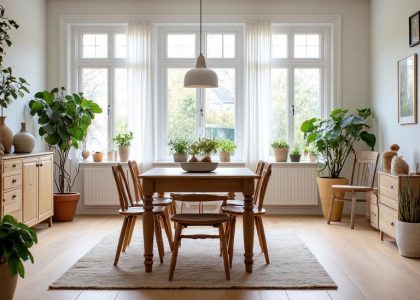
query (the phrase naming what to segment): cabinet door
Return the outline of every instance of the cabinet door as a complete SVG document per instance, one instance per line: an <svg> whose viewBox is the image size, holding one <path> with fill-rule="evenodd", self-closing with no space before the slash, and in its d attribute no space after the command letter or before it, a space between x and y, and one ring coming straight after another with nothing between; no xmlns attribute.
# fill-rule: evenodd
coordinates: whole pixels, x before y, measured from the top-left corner
<svg viewBox="0 0 420 300"><path fill-rule="evenodd" d="M53 215L53 159L51 155L46 156L39 157L39 165L38 169L39 179L38 178L39 184L39 219L42 220L49 217Z"/></svg>
<svg viewBox="0 0 420 300"><path fill-rule="evenodd" d="M23 160L23 181L22 185L23 193L23 222L30 225L30 224L38 219L38 158L29 158Z"/></svg>

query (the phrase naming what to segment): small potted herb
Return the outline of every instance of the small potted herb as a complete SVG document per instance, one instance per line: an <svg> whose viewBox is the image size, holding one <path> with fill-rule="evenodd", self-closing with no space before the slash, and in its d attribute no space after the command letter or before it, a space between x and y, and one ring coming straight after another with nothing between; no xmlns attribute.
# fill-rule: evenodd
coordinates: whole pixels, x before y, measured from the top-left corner
<svg viewBox="0 0 420 300"><path fill-rule="evenodd" d="M213 138L199 138L198 143L200 151L200 153L203 157L202 162L212 162L211 157L211 155L216 153L218 144L217 140Z"/></svg>
<svg viewBox="0 0 420 300"><path fill-rule="evenodd" d="M290 161L293 162L300 162L301 156L301 147L297 144L296 143L293 147L291 152L289 156L290 156Z"/></svg>
<svg viewBox="0 0 420 300"><path fill-rule="evenodd" d="M200 146L198 142L199 141L196 141L189 145L189 153L191 156L189 162L197 162L199 161L197 157L198 154L199 156L201 149L200 151Z"/></svg>
<svg viewBox="0 0 420 300"><path fill-rule="evenodd" d="M173 155L174 161L175 162L186 162L188 159L189 146L189 142L186 138L178 137L170 140L168 144Z"/></svg>
<svg viewBox="0 0 420 300"><path fill-rule="evenodd" d="M283 140L278 140L280 141L273 141L271 145L273 149L275 157L275 161L278 162L286 162L289 148L289 146L287 142Z"/></svg>
<svg viewBox="0 0 420 300"><path fill-rule="evenodd" d="M113 137L112 140L118 147L119 157L121 162L127 162L129 158L130 153L130 149L131 143L133 139L133 132L128 132L124 133L120 133Z"/></svg>
<svg viewBox="0 0 420 300"><path fill-rule="evenodd" d="M231 156L234 152L237 146L236 145L234 142L234 141L227 139L222 139L218 141L218 145L217 147L219 151L219 158L220 162L230 162L231 160Z"/></svg>
<svg viewBox="0 0 420 300"><path fill-rule="evenodd" d="M35 231L24 224L17 222L17 220L9 215L5 215L0 221L0 289L1 299L13 299L18 277L24 278L25 272L23 262L29 260L33 263L34 259L32 255L28 249L32 247L38 241Z"/></svg>

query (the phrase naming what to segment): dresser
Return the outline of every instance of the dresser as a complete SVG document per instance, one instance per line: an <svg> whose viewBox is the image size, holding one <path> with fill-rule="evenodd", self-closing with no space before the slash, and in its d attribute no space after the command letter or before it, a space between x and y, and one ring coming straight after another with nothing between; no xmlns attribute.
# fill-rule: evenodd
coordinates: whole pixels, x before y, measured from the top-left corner
<svg viewBox="0 0 420 300"><path fill-rule="evenodd" d="M2 196L2 203L0 207L0 216L11 215L19 221L24 223L30 227L47 220L50 227L51 226L53 211L53 152L43 152L41 153L19 154L12 154L0 156L0 171L1 175L0 192Z"/></svg>

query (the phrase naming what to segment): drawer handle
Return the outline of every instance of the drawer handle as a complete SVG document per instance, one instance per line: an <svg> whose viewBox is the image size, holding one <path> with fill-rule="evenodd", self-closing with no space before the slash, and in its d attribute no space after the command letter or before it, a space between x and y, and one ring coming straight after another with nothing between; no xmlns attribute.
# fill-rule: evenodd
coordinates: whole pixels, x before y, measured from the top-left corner
<svg viewBox="0 0 420 300"><path fill-rule="evenodd" d="M394 189L394 186L392 185L389 187L392 189Z"/></svg>
<svg viewBox="0 0 420 300"><path fill-rule="evenodd" d="M13 178L12 183L16 183L17 181L18 180L14 179Z"/></svg>
<svg viewBox="0 0 420 300"><path fill-rule="evenodd" d="M13 164L12 167L15 168L16 166L16 164Z"/></svg>
<svg viewBox="0 0 420 300"><path fill-rule="evenodd" d="M12 195L12 199L16 198L16 195Z"/></svg>
<svg viewBox="0 0 420 300"><path fill-rule="evenodd" d="M391 222L390 225L393 226L394 226L394 222Z"/></svg>

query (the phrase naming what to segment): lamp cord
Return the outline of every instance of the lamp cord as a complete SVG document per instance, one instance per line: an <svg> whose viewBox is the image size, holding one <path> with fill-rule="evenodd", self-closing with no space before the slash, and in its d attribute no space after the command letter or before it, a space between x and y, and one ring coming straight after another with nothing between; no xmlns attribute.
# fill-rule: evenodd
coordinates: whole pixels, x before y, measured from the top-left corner
<svg viewBox="0 0 420 300"><path fill-rule="evenodd" d="M202 0L200 0L200 55L202 55Z"/></svg>

